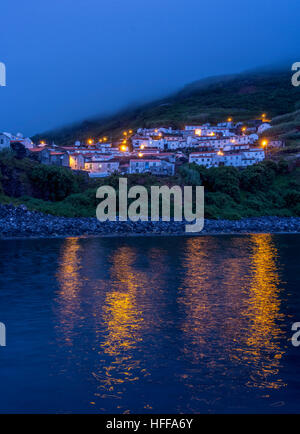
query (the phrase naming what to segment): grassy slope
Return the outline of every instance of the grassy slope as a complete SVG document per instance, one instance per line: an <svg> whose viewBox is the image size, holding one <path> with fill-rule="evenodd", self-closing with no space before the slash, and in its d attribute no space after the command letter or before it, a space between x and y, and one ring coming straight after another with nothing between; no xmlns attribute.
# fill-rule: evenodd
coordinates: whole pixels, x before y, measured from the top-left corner
<svg viewBox="0 0 300 434"><path fill-rule="evenodd" d="M272 119L272 128L265 132L264 136L268 138L272 138L274 137L283 140L288 144L288 148L284 150L283 154L289 154L292 152L300 153L300 109L284 115L278 116ZM295 105L298 106L298 104Z"/></svg>
<svg viewBox="0 0 300 434"><path fill-rule="evenodd" d="M233 76L202 80L188 85L174 96L131 110L126 110L108 118L91 120L57 131L52 131L42 135L36 135L34 139L46 138L50 141L54 140L57 144L73 144L76 139L84 141L89 137L97 138L106 135L112 138L117 138L122 130L130 128L134 129L140 127L151 127L159 125L181 127L187 123L195 123L207 121L215 122L226 119L229 115L240 121L260 116L265 111L270 118L294 111L300 99L299 89L291 86L291 74L287 72L262 72L243 74Z"/></svg>
<svg viewBox="0 0 300 434"><path fill-rule="evenodd" d="M214 186L208 186L212 181L203 182L205 189L205 217L214 218L238 219L244 217L250 217L270 215L283 216L300 216L300 167L289 173L282 174L278 173L266 188L260 188L254 191L242 187L241 181L236 198L236 192L230 188L235 183L235 179L230 183L231 176L226 169L224 178L218 174L219 180ZM0 203L11 203L15 205L25 204L29 210L34 210L58 216L75 217L94 217L96 208L99 202L96 198L96 189L101 185L111 185L118 189L118 176L112 176L108 179L94 180L83 192L68 195L64 200L53 202L26 196L13 198L0 194ZM128 175L128 186L135 185L143 185L150 191L150 185L193 185L193 180L183 176L183 173L169 178L158 178L145 175ZM214 180L215 174L214 169L204 170L205 175ZM235 168L233 173L238 173ZM198 183L195 177L195 184Z"/></svg>

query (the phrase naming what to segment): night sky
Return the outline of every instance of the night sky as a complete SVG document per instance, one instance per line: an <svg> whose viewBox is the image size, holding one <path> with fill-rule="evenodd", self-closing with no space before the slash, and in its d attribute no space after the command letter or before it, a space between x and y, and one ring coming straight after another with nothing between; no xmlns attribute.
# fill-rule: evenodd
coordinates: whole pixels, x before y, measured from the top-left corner
<svg viewBox="0 0 300 434"><path fill-rule="evenodd" d="M287 60L300 61L299 42L300 1L293 0L116 0L0 0L0 61L6 63L7 75L7 88L0 87L0 131L22 132L29 135L99 114L110 113L129 104L145 102L170 93L188 83L207 76L239 72L243 70Z"/></svg>

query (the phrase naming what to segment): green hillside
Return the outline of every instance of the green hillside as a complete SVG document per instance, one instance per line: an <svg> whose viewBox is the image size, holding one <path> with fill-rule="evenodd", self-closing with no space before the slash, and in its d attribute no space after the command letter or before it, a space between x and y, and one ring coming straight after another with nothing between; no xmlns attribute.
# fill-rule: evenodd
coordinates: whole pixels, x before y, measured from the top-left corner
<svg viewBox="0 0 300 434"><path fill-rule="evenodd" d="M300 105L298 102L295 107L299 109L290 113L279 116L272 119L272 128L268 129L263 135L267 138L277 138L283 140L288 144L287 148L282 152L288 155L300 151Z"/></svg>
<svg viewBox="0 0 300 434"><path fill-rule="evenodd" d="M250 166L241 171L233 167L206 168L192 164L182 165L174 177L158 177L147 174L132 174L127 176L129 188L135 185L143 185L151 198L151 186L175 185L183 187L187 185L203 185L205 189L205 217L215 219L239 219L243 217L255 217L268 215L279 216L300 216L300 168L292 167L285 161L274 162L267 160L256 165ZM119 174L114 174L106 178L90 179L82 174L78 174L62 167L43 165L26 158L20 160L10 151L1 151L0 156L0 203L18 205L24 205L30 210L34 210L58 216L77 217L95 216L95 211L99 201L96 197L97 188L104 185L111 185L118 193L119 179ZM149 201L149 210L152 205Z"/></svg>
<svg viewBox="0 0 300 434"><path fill-rule="evenodd" d="M37 140L42 138L50 141L54 141L58 144L73 144L76 139L84 141L89 137L97 138L106 135L113 139L118 137L123 129L135 129L141 127L165 126L182 127L187 123L214 122L224 120L230 115L237 121L242 121L251 118L255 118L266 112L271 118L293 112L299 108L300 100L300 89L291 85L291 73L287 70L276 72L254 72L222 77L214 77L198 81L187 86L173 96L133 109L128 109L106 118L87 120L79 124L73 125L66 128L37 135L32 139Z"/></svg>

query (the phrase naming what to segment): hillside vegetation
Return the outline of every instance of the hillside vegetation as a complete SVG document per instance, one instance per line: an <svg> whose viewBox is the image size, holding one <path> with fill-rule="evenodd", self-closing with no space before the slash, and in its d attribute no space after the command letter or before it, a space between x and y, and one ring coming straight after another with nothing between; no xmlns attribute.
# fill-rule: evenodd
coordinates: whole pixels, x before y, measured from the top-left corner
<svg viewBox="0 0 300 434"><path fill-rule="evenodd" d="M147 188L150 198L150 189L152 185L203 185L205 189L205 214L206 218L220 219L218 218L235 219L246 217L271 215L276 216L300 216L300 167L290 172L286 161L275 163L270 160L239 170L233 167L223 167L207 169L201 166L187 164L181 167L177 175L172 177L158 177L145 174L128 175L128 187L135 185L143 185ZM63 168L42 165L27 159L17 160L11 152L0 152L0 203L11 203L15 205L25 205L30 210L35 210L59 216L76 217L94 217L99 200L95 198L97 188L102 185L112 185L118 192L119 175L113 175L108 178L103 178L90 180L84 176Z"/></svg>
<svg viewBox="0 0 300 434"><path fill-rule="evenodd" d="M272 128L265 131L264 136L268 138L277 138L286 142L288 149L285 149L284 153L289 154L289 153L300 152L300 104L296 104L296 107L299 107L299 109L290 113L279 116L272 119Z"/></svg>
<svg viewBox="0 0 300 434"><path fill-rule="evenodd" d="M77 125L35 136L34 141L42 138L59 144L73 144L75 140L85 141L89 137L97 138L106 135L113 139L119 137L122 130L132 128L162 126L182 127L188 123L197 123L222 121L230 115L237 121L242 121L252 118L257 118L265 111L270 118L296 111L300 106L300 89L291 85L291 73L287 72L268 72L252 73L201 80L187 86L173 96L133 109L123 111L106 118L87 120Z"/></svg>

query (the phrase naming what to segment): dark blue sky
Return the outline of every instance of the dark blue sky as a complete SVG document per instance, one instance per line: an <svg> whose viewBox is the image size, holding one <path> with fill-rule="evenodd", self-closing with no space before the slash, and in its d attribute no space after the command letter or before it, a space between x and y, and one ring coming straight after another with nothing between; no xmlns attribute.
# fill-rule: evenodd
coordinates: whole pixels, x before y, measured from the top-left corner
<svg viewBox="0 0 300 434"><path fill-rule="evenodd" d="M22 132L32 134L98 114L108 113L130 103L153 99L171 92L190 82L206 76L235 72L289 58L300 62L299 38L300 0L80 0L1 0L0 11L1 18L0 33L0 60L7 65L7 88L0 88L0 131Z"/></svg>

